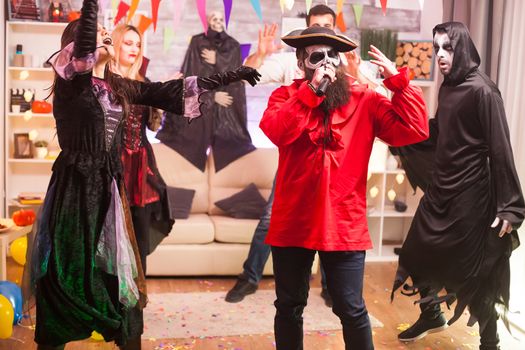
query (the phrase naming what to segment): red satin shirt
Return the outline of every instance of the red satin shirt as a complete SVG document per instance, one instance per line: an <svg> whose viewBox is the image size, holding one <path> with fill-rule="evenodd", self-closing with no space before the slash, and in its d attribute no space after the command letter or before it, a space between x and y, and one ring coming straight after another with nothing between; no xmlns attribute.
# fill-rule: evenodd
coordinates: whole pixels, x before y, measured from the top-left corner
<svg viewBox="0 0 525 350"><path fill-rule="evenodd" d="M420 88L409 85L407 69L402 69L399 74L384 81L385 86L394 92L392 101L363 85L349 85L351 96L348 104L335 110L330 116L327 127L330 131L331 138L324 140L323 112L318 107L325 97L317 97L304 80L296 80L289 86L282 86L273 92L260 124L261 129L279 149L279 162L270 227L266 240L267 244L283 247L298 247L326 251L364 250L372 248L366 217L366 192L368 164L375 136L394 147L419 142L428 138L428 125L426 107Z"/></svg>

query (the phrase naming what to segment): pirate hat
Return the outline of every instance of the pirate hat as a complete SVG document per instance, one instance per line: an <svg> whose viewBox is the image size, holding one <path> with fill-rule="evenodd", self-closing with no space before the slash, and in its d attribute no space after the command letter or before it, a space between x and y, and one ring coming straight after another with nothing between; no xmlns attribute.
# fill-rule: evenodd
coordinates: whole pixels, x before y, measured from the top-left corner
<svg viewBox="0 0 525 350"><path fill-rule="evenodd" d="M282 38L282 39L286 44L295 48L302 48L314 45L327 45L339 52L347 52L353 50L357 47L357 44L347 37L343 35L337 34L332 30L324 27L317 26L313 26L300 31L296 30L292 31Z"/></svg>

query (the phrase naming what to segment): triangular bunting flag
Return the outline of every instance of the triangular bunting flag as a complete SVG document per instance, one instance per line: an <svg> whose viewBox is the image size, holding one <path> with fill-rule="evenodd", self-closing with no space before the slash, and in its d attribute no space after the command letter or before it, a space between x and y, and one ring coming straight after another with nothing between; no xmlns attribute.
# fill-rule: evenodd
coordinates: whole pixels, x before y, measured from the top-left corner
<svg viewBox="0 0 525 350"><path fill-rule="evenodd" d="M170 27L165 27L164 29L163 48L164 52L166 52L170 49L172 41L173 41L174 34L174 30Z"/></svg>
<svg viewBox="0 0 525 350"><path fill-rule="evenodd" d="M137 26L138 31L142 34L144 34L144 33L152 23L153 21L152 19L143 15L140 15L139 19L139 23Z"/></svg>
<svg viewBox="0 0 525 350"><path fill-rule="evenodd" d="M336 19L336 25L342 33L346 32L347 29L345 23L344 19L343 14L342 12L339 12Z"/></svg>
<svg viewBox="0 0 525 350"><path fill-rule="evenodd" d="M206 0L197 0L197 4L198 12L200 19L204 29L204 32L207 33L208 25L207 19L206 16Z"/></svg>
<svg viewBox="0 0 525 350"><path fill-rule="evenodd" d="M249 55L251 47L251 43L246 43L248 44L240 44L241 60L241 62L245 62L244 61Z"/></svg>
<svg viewBox="0 0 525 350"><path fill-rule="evenodd" d="M118 6L117 13L114 19L114 25L117 25L119 21L123 18L124 18L130 7L130 6L122 1L121 0Z"/></svg>
<svg viewBox="0 0 525 350"><path fill-rule="evenodd" d="M380 0L383 14L383 16L386 16L387 2L387 0Z"/></svg>
<svg viewBox="0 0 525 350"><path fill-rule="evenodd" d="M129 23L134 15L138 7L139 1L141 0L131 0L130 8L128 12L126 23Z"/></svg>
<svg viewBox="0 0 525 350"><path fill-rule="evenodd" d="M153 25L154 27L154 31L156 31L158 16L158 14L160 3L161 0L151 0L151 6Z"/></svg>
<svg viewBox="0 0 525 350"><path fill-rule="evenodd" d="M356 26L359 27L360 25L361 18L363 11L363 5L361 4L355 4L354 3L353 8L356 24Z"/></svg>
<svg viewBox="0 0 525 350"><path fill-rule="evenodd" d="M341 13L342 11L343 6L344 2L344 0L337 0L336 9L336 13Z"/></svg>
<svg viewBox="0 0 525 350"><path fill-rule="evenodd" d="M225 21L226 28L228 28L230 17L232 6L232 0L223 0L224 7Z"/></svg>
<svg viewBox="0 0 525 350"><path fill-rule="evenodd" d="M252 6L256 12L257 15L262 22L262 12L260 2L259 0L250 0Z"/></svg>
<svg viewBox="0 0 525 350"><path fill-rule="evenodd" d="M309 13L312 3L312 0L306 0L306 13Z"/></svg>

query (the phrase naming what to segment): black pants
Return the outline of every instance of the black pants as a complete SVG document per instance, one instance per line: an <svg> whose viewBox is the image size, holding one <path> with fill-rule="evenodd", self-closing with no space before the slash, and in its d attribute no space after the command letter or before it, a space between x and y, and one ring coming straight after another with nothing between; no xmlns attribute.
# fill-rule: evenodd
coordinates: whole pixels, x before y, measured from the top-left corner
<svg viewBox="0 0 525 350"><path fill-rule="evenodd" d="M362 295L363 283L365 251L343 251L339 252L318 252L325 270L328 290L333 300L333 312L340 318L343 328L343 334L346 350L373 350L372 332L368 315ZM307 302L311 269L316 251L302 248L290 247L272 247L272 253L276 286L276 292L277 298L275 302L276 312L274 327L277 350L303 350L303 321L302 314Z"/></svg>
<svg viewBox="0 0 525 350"><path fill-rule="evenodd" d="M150 249L149 238L149 233L151 221L152 209L152 205L147 205L143 207L134 206L130 208L133 224L139 252L142 268L146 275L146 259Z"/></svg>

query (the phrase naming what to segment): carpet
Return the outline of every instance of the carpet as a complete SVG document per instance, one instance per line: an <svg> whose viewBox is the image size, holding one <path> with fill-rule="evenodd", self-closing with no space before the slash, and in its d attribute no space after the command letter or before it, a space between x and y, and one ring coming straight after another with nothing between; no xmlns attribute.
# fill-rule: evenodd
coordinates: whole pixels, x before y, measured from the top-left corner
<svg viewBox="0 0 525 350"><path fill-rule="evenodd" d="M226 291L216 292L184 293L171 293L149 294L149 302L144 312L144 331L143 338L154 338L158 339L223 336L234 335L261 334L273 332L273 321L275 310L273 303L276 293L272 290L259 290L255 294L247 296L241 303L232 304L224 301ZM341 324L337 316L325 305L321 297L319 288L312 288L310 292L308 303L303 315L304 316L304 331L335 330L341 329ZM370 314L369 316L373 327L383 327L382 323Z"/></svg>

